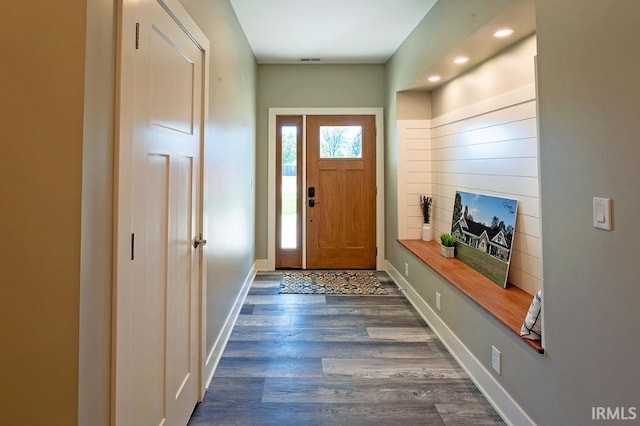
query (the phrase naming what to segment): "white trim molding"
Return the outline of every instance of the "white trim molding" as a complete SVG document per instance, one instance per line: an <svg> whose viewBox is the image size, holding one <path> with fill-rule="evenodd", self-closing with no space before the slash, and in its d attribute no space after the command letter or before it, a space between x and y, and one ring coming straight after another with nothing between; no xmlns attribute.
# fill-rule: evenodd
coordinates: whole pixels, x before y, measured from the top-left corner
<svg viewBox="0 0 640 426"><path fill-rule="evenodd" d="M252 283L256 275L256 265L255 263L246 278L230 312L227 317L224 325L211 349L206 357L205 364L205 370L204 374L206 378L202 392L202 398L212 379L216 368L220 360L246 298Z"/></svg>
<svg viewBox="0 0 640 426"><path fill-rule="evenodd" d="M522 408L507 392L503 387L443 321L393 265L386 260L386 271L400 289L405 293L406 297L439 338L447 349L466 372L477 387L506 423L513 425L536 425Z"/></svg>
<svg viewBox="0 0 640 426"><path fill-rule="evenodd" d="M275 270L276 234L276 210L275 206L276 188L276 116L281 115L304 115L303 147L306 145L306 115L374 115L376 126L376 184L377 188L376 209L376 243L377 249L376 270L384 270L385 265L384 200L384 125L383 108L376 107L332 108L301 108L269 108L268 164L268 210L267 219L268 223L266 268L259 270ZM306 267L306 231L303 225L303 267ZM304 187L306 182L302 182Z"/></svg>
<svg viewBox="0 0 640 426"><path fill-rule="evenodd" d="M256 259L256 261L255 265L257 271L260 272L273 271L273 269L269 269L269 261L266 259Z"/></svg>

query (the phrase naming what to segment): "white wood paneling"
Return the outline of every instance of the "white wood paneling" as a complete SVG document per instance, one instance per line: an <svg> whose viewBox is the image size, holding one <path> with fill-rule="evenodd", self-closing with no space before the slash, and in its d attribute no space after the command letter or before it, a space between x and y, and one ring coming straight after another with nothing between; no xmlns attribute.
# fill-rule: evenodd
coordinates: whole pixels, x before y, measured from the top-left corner
<svg viewBox="0 0 640 426"><path fill-rule="evenodd" d="M421 238L422 214L419 205L419 196L425 194L431 194L432 189L431 182L431 132L429 120L398 120L398 144L399 148L398 157L398 236L402 239L417 239Z"/></svg>
<svg viewBox="0 0 640 426"><path fill-rule="evenodd" d="M516 105L523 102L535 99L535 85L532 83L516 89L485 100L447 113L433 119L433 127L437 127L445 123L449 123L462 120L471 117L484 114L489 111L495 111L508 106Z"/></svg>
<svg viewBox="0 0 640 426"><path fill-rule="evenodd" d="M453 173L453 172L440 173L432 172L432 179L434 184L439 184L453 186L457 188L468 189L470 192L485 193L489 191L502 194L511 199L510 195L522 195L532 197L537 196L539 191L537 178L519 176L489 175ZM493 170L487 170L490 174Z"/></svg>
<svg viewBox="0 0 640 426"><path fill-rule="evenodd" d="M535 99L531 98L524 102L511 105L504 105L501 108L452 122L444 122L435 118L432 123L432 132L431 137L437 139L449 135L459 135L456 139L458 144L468 143L475 144L475 136L479 134L481 142L488 142L498 140L509 140L518 135L509 132L509 127L503 127L507 124L525 120L531 118L536 117L536 106Z"/></svg>
<svg viewBox="0 0 640 426"><path fill-rule="evenodd" d="M518 108L525 118L517 120L516 117L510 117L515 121L504 121L498 126L488 126L486 121L482 122L483 126L479 128L470 125L464 126L464 123L458 123L458 126L451 125L438 129L441 130L433 135L432 148L437 149L454 146L476 145L488 143L495 143L501 141L508 141L513 140L514 136L520 138L535 138L537 135L537 125L535 117L535 111L531 111L531 106L532 102L528 102L525 109L522 105ZM503 120L508 117L502 117Z"/></svg>
<svg viewBox="0 0 640 426"><path fill-rule="evenodd" d="M499 159L452 160L432 161L432 172L446 172L460 174L492 175L530 177L537 177L538 171L538 167L536 158L503 158Z"/></svg>
<svg viewBox="0 0 640 426"><path fill-rule="evenodd" d="M515 242L515 246L519 248L522 252L527 253L536 258L540 259L542 258L541 251L541 243L539 237L523 234L522 232L516 231L514 238Z"/></svg>
<svg viewBox="0 0 640 426"><path fill-rule="evenodd" d="M478 144L467 146L454 146L436 149L432 150L432 158L436 160L448 159L455 160L485 159L506 158L517 158L537 156L537 139L535 137L516 140L502 141Z"/></svg>
<svg viewBox="0 0 640 426"><path fill-rule="evenodd" d="M398 158L399 238L419 239L422 219L418 203L418 194L433 194L433 217L434 237L450 231L455 191L460 190L517 199L519 203L509 280L513 284L533 294L540 288L541 266L541 245L536 101L534 84L522 88L429 120L398 121L399 154Z"/></svg>
<svg viewBox="0 0 640 426"><path fill-rule="evenodd" d="M422 172L414 172L410 171L408 172L407 173L407 178L408 182L413 183L419 183L428 182L430 178L430 173L429 175L428 171Z"/></svg>

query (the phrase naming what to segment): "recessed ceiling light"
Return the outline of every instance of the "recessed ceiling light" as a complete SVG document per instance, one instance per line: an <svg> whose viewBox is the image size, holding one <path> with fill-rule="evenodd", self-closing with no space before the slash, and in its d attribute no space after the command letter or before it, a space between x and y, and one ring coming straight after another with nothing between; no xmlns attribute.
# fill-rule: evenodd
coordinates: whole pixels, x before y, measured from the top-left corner
<svg viewBox="0 0 640 426"><path fill-rule="evenodd" d="M463 64L468 62L469 60L469 58L465 57L456 57L453 62L456 64Z"/></svg>
<svg viewBox="0 0 640 426"><path fill-rule="evenodd" d="M441 77L438 75L435 75L431 76L427 79L431 82L436 82L441 80Z"/></svg>
<svg viewBox="0 0 640 426"><path fill-rule="evenodd" d="M493 36L497 38L502 38L507 37L513 34L514 32L514 30L510 28L503 28L505 29L501 29L493 33Z"/></svg>

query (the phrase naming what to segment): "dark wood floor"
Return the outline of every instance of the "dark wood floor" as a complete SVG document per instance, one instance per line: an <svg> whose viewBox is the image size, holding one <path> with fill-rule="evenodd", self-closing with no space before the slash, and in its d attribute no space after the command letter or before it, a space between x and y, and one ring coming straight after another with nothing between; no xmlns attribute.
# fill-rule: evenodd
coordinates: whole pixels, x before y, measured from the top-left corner
<svg viewBox="0 0 640 426"><path fill-rule="evenodd" d="M380 280L390 293L386 296L278 295L281 273L257 274L204 400L196 409L189 424L194 425L387 425L400 424L423 425L492 425L504 423L441 343L385 273L378 273Z"/></svg>

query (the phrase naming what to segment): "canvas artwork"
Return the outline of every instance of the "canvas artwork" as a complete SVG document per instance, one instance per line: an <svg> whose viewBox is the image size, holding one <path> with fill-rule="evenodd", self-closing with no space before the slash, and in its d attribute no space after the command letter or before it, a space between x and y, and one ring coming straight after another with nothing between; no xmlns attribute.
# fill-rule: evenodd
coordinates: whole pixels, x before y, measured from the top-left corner
<svg viewBox="0 0 640 426"><path fill-rule="evenodd" d="M451 235L455 237L457 241L455 257L481 273L504 288L507 284L508 273L516 222L517 208L517 200L466 192L457 191L455 195Z"/></svg>

